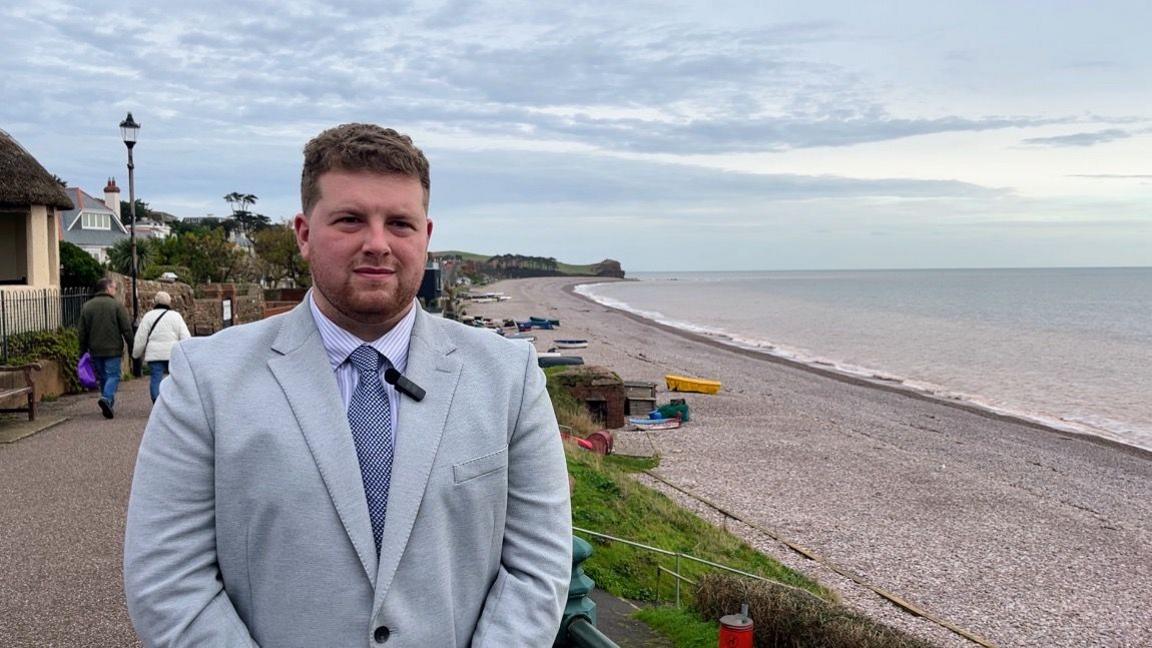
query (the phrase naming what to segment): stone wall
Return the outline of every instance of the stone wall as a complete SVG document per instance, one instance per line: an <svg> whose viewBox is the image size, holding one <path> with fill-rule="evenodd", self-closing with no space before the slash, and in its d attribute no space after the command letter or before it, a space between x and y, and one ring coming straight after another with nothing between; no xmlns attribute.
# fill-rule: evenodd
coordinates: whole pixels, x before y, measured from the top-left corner
<svg viewBox="0 0 1152 648"><path fill-rule="evenodd" d="M209 336L224 327L224 299L231 299L232 325L257 321L265 317L265 301L263 288L256 284L206 284L195 287L179 282L172 283L148 280L137 280L140 317L154 306L154 295L161 290L168 292L172 297L172 308L180 312L194 336ZM107 275L118 282L118 297L131 314L131 277L111 272Z"/></svg>
<svg viewBox="0 0 1152 648"><path fill-rule="evenodd" d="M265 317L265 302L263 289L258 284L227 284L206 284L198 287L195 302L195 312L189 325L194 335L210 335L225 327L224 316L224 300L231 300L231 325L235 325L257 321Z"/></svg>
<svg viewBox="0 0 1152 648"><path fill-rule="evenodd" d="M187 284L179 282L163 282L152 280L138 279L137 284L139 307L139 313L141 317L154 307L154 296L157 292L164 291L169 293L172 298L171 307L182 315L191 328L191 323L190 315L195 308L193 288ZM117 299L124 304L130 315L132 311L132 282L131 277L110 271L107 275L118 283Z"/></svg>

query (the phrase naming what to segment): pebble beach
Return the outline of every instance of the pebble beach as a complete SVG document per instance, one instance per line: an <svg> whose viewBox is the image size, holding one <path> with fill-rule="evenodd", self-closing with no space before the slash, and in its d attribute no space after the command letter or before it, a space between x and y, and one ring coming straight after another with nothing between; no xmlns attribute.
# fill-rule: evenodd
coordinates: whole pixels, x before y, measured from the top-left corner
<svg viewBox="0 0 1152 648"><path fill-rule="evenodd" d="M1152 646L1152 470L1151 453L1101 439L1068 433L733 347L715 340L665 327L593 302L571 292L578 279L560 277L503 281L483 289L508 294L510 301L467 305L467 314L523 320L532 315L560 319L560 329L532 332L541 352L556 338L587 338L590 346L570 353L617 372L623 379L656 382L658 402L668 402L663 375L673 373L723 381L719 395L681 394L692 409L693 421L679 429L648 433L644 441L662 458L656 473L676 488L642 477L686 507L740 535L753 546L835 589L846 606L943 646L1131 646ZM893 594L954 629L910 613L875 594L873 587ZM814 562L772 537L783 537L821 559ZM718 506L752 525L726 518L701 499Z"/></svg>

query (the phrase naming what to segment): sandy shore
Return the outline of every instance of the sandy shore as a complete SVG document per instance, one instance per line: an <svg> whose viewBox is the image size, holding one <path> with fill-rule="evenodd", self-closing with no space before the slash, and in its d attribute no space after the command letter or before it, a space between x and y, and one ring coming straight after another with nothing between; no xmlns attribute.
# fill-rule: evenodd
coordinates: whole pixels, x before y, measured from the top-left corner
<svg viewBox="0 0 1152 648"><path fill-rule="evenodd" d="M560 318L560 330L534 332L541 351L556 337L588 337L591 346L578 352L588 363L608 366L627 379L659 382L658 399L666 403L663 374L676 373L723 380L725 389L716 396L686 395L695 420L679 430L655 433L664 478L815 551L824 558L958 626L1001 646L1148 646L1152 638L1152 461L1149 454L814 372L677 333L602 306L563 290L573 279L508 280L487 289L509 293L513 301L469 306L468 314L526 319L530 314ZM945 646L974 645L952 632L896 608L867 589L795 553L754 529L730 521L728 526L757 547L838 590L846 604ZM717 521L720 516L664 486L671 495Z"/></svg>

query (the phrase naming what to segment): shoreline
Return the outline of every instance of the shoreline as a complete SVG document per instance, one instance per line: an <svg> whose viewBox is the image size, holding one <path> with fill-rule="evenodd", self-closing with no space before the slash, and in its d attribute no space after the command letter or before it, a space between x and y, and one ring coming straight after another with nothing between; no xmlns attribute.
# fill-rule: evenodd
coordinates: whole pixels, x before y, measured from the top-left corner
<svg viewBox="0 0 1152 648"><path fill-rule="evenodd" d="M967 406L733 346L605 306L574 292L571 284L601 282L602 278L555 277L504 281L490 288L510 295L511 301L467 306L468 314L524 320L530 315L561 319L558 330L533 331L536 349L546 350L556 338L587 338L588 348L572 352L627 379L656 382L658 402L684 397L692 410L692 421L678 429L647 434L660 457L660 478L742 517L749 525L729 519L677 490L649 483L684 508L731 531L762 552L836 590L849 608L945 647L974 645L922 618L914 617L879 598L873 591L803 557L756 528L769 529L838 566L944 620L999 645L1026 647L1152 645L1152 620L1143 611L1152 595L1152 572L1143 558L1152 554L1152 460L1137 448L1066 432ZM715 378L725 385L717 395L671 393L664 388L663 375L672 373Z"/></svg>
<svg viewBox="0 0 1152 648"><path fill-rule="evenodd" d="M1000 412L982 404L932 394L907 386L900 382L879 378L871 379L835 369L729 343L715 337L690 331L650 319L624 309L602 303L575 290L577 286L613 282L602 278L588 278L588 280L577 279L561 288L564 292L604 308L609 308L639 323L657 328L678 336L750 357L783 365L849 384L881 390L958 409L998 421L1022 425L1047 432L1103 445L1152 461L1152 450L1090 432L1065 429L1021 415Z"/></svg>

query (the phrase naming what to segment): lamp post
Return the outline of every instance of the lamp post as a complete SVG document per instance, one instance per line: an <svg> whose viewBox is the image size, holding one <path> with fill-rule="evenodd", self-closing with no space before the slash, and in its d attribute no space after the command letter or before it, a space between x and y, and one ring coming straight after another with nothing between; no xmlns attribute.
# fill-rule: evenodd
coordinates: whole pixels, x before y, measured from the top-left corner
<svg viewBox="0 0 1152 648"><path fill-rule="evenodd" d="M138 290L137 286L138 272L137 252L135 231L136 211L134 188L134 172L133 151L140 125L134 121L132 114L129 112L126 119L120 123L121 134L128 151L128 162L130 210L131 219L130 228L130 239L132 263L131 269L132 285L132 309L133 327L139 323L138 311Z"/></svg>

